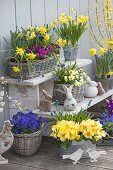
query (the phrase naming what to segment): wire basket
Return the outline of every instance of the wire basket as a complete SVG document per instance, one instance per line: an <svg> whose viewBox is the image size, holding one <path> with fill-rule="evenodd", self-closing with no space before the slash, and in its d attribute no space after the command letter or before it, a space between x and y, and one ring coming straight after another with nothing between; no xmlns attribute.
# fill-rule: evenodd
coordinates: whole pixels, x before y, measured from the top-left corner
<svg viewBox="0 0 113 170"><path fill-rule="evenodd" d="M12 150L18 154L18 155L29 156L37 152L38 149L41 143L42 137L42 130L40 130L36 132L31 134L23 134L25 135L19 134L14 134L14 142L12 146Z"/></svg>
<svg viewBox="0 0 113 170"><path fill-rule="evenodd" d="M62 86L63 84L56 84L55 82L53 92L53 101L58 101L59 104L62 105L64 104L64 100L66 99L66 96ZM78 102L82 101L84 98L86 90L86 83L83 84L79 86L73 86L72 92L73 96L76 100ZM67 87L70 87L70 84L65 84Z"/></svg>
<svg viewBox="0 0 113 170"><path fill-rule="evenodd" d="M27 63L23 63L19 64L21 63L16 59L14 58L10 58L8 61L8 72L10 77L13 78L17 78L15 79L22 78L25 80L30 79L36 77L37 77L44 74L52 71L57 62L57 60L53 57L54 58L50 58L42 60L38 60L37 62L32 62L34 61ZM21 73L16 73L13 71L13 67L17 67L21 68L22 72L21 70Z"/></svg>

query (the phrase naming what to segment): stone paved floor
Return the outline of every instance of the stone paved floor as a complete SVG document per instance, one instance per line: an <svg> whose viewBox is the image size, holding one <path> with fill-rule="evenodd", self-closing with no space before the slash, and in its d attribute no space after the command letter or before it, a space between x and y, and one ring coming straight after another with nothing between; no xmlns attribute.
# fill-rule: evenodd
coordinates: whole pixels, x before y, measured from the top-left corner
<svg viewBox="0 0 113 170"><path fill-rule="evenodd" d="M111 169L113 170L113 146L107 147L109 146L103 147L103 146L96 148L99 150L106 150L108 154L101 158L99 158L97 163L91 163L90 164L89 159L82 159L80 164L75 165L74 166L70 160L63 160L59 157L57 156L58 154L58 150L56 145L47 141L44 140L41 145L40 149L39 150L35 155L28 157L19 156L10 151L4 154L4 157L9 159L9 164L5 165L0 165L0 170L111 170Z"/></svg>

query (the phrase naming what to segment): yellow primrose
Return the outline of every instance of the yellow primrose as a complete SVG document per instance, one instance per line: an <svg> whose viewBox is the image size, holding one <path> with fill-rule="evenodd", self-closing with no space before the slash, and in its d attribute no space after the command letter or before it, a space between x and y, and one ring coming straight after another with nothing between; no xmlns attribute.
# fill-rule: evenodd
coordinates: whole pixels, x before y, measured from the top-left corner
<svg viewBox="0 0 113 170"><path fill-rule="evenodd" d="M36 54L32 53L28 53L27 55L26 53L27 58L31 60L32 60L36 58Z"/></svg>
<svg viewBox="0 0 113 170"><path fill-rule="evenodd" d="M113 75L113 71L109 71L111 72L108 72L107 76L112 76Z"/></svg>
<svg viewBox="0 0 113 170"><path fill-rule="evenodd" d="M22 56L24 53L24 49L22 48L18 48L17 46L16 53L16 54Z"/></svg>
<svg viewBox="0 0 113 170"><path fill-rule="evenodd" d="M89 52L90 56L95 56L96 54L96 49L94 48L90 49Z"/></svg>
<svg viewBox="0 0 113 170"><path fill-rule="evenodd" d="M100 48L100 54L101 56L104 55L105 51L106 53L106 48Z"/></svg>
<svg viewBox="0 0 113 170"><path fill-rule="evenodd" d="M39 30L39 31L41 34L45 34L47 31L48 30L44 27L40 27Z"/></svg>
<svg viewBox="0 0 113 170"><path fill-rule="evenodd" d="M45 34L44 39L46 41L48 41L50 38L49 34Z"/></svg>
<svg viewBox="0 0 113 170"><path fill-rule="evenodd" d="M20 68L19 68L15 66L14 65L13 70L16 74L17 73L21 72Z"/></svg>

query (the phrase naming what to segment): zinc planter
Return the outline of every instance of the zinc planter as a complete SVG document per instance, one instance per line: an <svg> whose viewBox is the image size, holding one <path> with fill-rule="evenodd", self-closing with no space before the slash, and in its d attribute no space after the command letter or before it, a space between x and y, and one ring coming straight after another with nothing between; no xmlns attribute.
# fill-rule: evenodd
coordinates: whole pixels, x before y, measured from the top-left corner
<svg viewBox="0 0 113 170"><path fill-rule="evenodd" d="M89 141L85 141L83 140L80 142L75 142L77 141L72 142L72 145L66 150L65 150L62 148L59 149L59 156L62 157L64 155L68 155L72 154L78 150L78 149L82 149L84 151L82 157L83 158L88 158L89 156L87 152L85 151L89 148L93 150L97 149L96 148L96 145Z"/></svg>
<svg viewBox="0 0 113 170"><path fill-rule="evenodd" d="M36 153L41 143L42 137L42 130L40 130L31 134L23 134L25 135L19 134L14 134L14 142L12 146L12 150L19 155L28 156L29 156Z"/></svg>
<svg viewBox="0 0 113 170"><path fill-rule="evenodd" d="M109 89L113 89L113 75L110 79L109 85Z"/></svg>
<svg viewBox="0 0 113 170"><path fill-rule="evenodd" d="M78 49L80 47L76 46L74 47L63 47L64 53L65 62L66 61L74 61L75 60L76 62Z"/></svg>

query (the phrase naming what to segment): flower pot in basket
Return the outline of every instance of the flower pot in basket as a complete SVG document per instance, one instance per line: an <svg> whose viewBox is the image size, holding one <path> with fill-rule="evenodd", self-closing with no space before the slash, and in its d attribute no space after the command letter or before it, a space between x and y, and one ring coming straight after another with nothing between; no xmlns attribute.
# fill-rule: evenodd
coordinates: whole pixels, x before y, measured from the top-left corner
<svg viewBox="0 0 113 170"><path fill-rule="evenodd" d="M73 61L77 59L77 55L78 49L80 47L76 46L74 47L63 47L64 55L65 61Z"/></svg>
<svg viewBox="0 0 113 170"><path fill-rule="evenodd" d="M18 155L29 156L36 153L41 143L42 137L42 130L40 130L31 134L23 134L25 135L21 134L14 134L14 142L12 146L12 150L18 154Z"/></svg>
<svg viewBox="0 0 113 170"><path fill-rule="evenodd" d="M55 83L54 85L53 94L53 101L58 101L59 104L62 105L64 104L64 101L66 97L64 90L62 86L63 84L59 84ZM73 86L72 92L73 96L76 100L78 102L82 101L84 98L86 90L86 83L83 84L79 86ZM65 84L67 87L70 87L70 84Z"/></svg>

